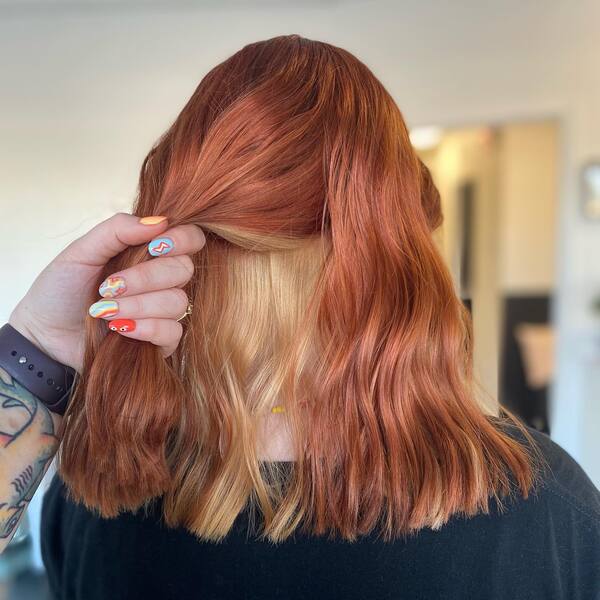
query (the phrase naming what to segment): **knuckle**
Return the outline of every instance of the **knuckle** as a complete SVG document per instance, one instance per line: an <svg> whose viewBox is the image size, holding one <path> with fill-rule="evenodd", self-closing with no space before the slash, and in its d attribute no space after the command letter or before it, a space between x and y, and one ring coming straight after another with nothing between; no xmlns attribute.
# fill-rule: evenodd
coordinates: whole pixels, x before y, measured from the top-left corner
<svg viewBox="0 0 600 600"><path fill-rule="evenodd" d="M135 268L136 276L138 280L138 284L141 289L151 289L154 278L154 264L151 262L145 262Z"/></svg>
<svg viewBox="0 0 600 600"><path fill-rule="evenodd" d="M173 333L176 344L178 344L182 336L183 332L183 327L181 323L177 321L173 321Z"/></svg>
<svg viewBox="0 0 600 600"><path fill-rule="evenodd" d="M182 266L185 272L186 277L185 278L186 281L190 279L193 275L194 271L194 263L189 255L180 255L182 256L175 257L180 265Z"/></svg>
<svg viewBox="0 0 600 600"><path fill-rule="evenodd" d="M179 315L184 312L187 306L187 296L180 288L170 288L159 292L158 291L155 297L155 307L154 314L158 316L160 314L161 318L166 318L176 314Z"/></svg>
<svg viewBox="0 0 600 600"><path fill-rule="evenodd" d="M155 307L153 311L152 310L154 316L164 318L174 311L172 307L173 303L173 296L171 295L169 290L165 290L164 292L160 293L156 296L155 303Z"/></svg>
<svg viewBox="0 0 600 600"><path fill-rule="evenodd" d="M206 236L204 232L200 227L196 226L197 228L197 234L199 238L200 242L200 246L203 247L206 243Z"/></svg>
<svg viewBox="0 0 600 600"><path fill-rule="evenodd" d="M143 296L134 296L129 299L131 303L131 310L134 314L143 315L145 311L146 306L144 301Z"/></svg>
<svg viewBox="0 0 600 600"><path fill-rule="evenodd" d="M109 218L109 221L111 221L116 225L118 225L125 224L131 216L127 213L121 211L116 213Z"/></svg>
<svg viewBox="0 0 600 600"><path fill-rule="evenodd" d="M146 327L147 327L147 335L149 340L154 342L158 339L160 333L158 320L154 319L148 319Z"/></svg>
<svg viewBox="0 0 600 600"><path fill-rule="evenodd" d="M193 245L195 249L199 249L204 246L206 240L205 235L203 231L198 225L190 224L189 232L192 240L193 240Z"/></svg>
<svg viewBox="0 0 600 600"><path fill-rule="evenodd" d="M186 293L182 289L178 288L172 288L170 291L172 295L172 300L176 305L179 310L180 307L182 312L187 308L188 302L188 297Z"/></svg>

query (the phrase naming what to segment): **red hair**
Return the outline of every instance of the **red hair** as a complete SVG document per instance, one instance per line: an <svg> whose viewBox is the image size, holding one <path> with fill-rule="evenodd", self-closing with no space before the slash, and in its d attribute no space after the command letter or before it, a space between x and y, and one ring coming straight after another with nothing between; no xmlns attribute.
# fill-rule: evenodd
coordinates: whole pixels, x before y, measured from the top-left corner
<svg viewBox="0 0 600 600"><path fill-rule="evenodd" d="M74 498L108 516L138 508L151 497L163 495L166 522L185 526L203 538L222 539L248 498L262 509L265 535L276 541L285 538L301 523L316 534L335 530L349 540L378 526L387 538L426 526L438 527L454 514L488 511L491 497L499 501L514 488L526 496L535 479L532 454L503 427L509 422L527 432L506 410L501 418L485 415L475 396L472 369L471 324L431 234L442 222L439 196L428 171L413 150L403 118L394 101L368 68L345 50L296 36L286 36L248 45L212 70L201 82L185 107L143 162L135 215L165 214L173 225L196 222L207 232L207 247L196 256L196 272L186 289L195 307L178 351L166 361L153 345L107 334L105 324L89 319L83 375L64 423L59 469ZM275 391L284 398L299 454L290 477L264 470L253 449L256 419ZM148 259L144 248L130 248L111 261L98 279Z"/></svg>

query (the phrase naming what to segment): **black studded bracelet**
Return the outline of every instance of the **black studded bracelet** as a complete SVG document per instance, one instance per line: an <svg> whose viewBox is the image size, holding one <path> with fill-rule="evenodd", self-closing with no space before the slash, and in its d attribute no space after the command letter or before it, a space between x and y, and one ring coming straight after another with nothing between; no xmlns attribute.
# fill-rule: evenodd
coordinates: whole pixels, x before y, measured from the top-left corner
<svg viewBox="0 0 600 600"><path fill-rule="evenodd" d="M72 368L57 361L50 357L8 323L0 328L0 367L10 374L14 379L36 397L51 411L63 416L67 407L77 372Z"/></svg>

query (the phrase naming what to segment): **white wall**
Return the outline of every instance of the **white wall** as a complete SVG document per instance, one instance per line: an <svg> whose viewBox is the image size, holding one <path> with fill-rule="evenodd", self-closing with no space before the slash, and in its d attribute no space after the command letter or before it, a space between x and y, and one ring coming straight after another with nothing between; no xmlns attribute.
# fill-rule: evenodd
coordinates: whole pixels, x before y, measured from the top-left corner
<svg viewBox="0 0 600 600"><path fill-rule="evenodd" d="M446 131L435 149L420 155L431 170L442 199L442 207L444 215L443 236L443 247L444 253L458 287L461 280L461 261L462 219L459 196L461 187L466 181L475 185L475 205L473 213L473 251L470 256L471 284L468 290L460 289L461 296L471 298L474 336L474 373L483 390L479 401L493 414L497 414L499 350L501 303L498 272L500 248L498 181L498 134L487 127L468 127Z"/></svg>
<svg viewBox="0 0 600 600"><path fill-rule="evenodd" d="M521 295L552 294L555 288L556 274L556 258L558 169L558 131L555 123L550 121L507 124L499 130L499 222L500 242L499 247L500 287L505 295Z"/></svg>
<svg viewBox="0 0 600 600"><path fill-rule="evenodd" d="M139 164L152 142L176 114L208 68L247 42L277 34L295 32L343 45L367 62L390 89L411 125L456 125L553 116L562 119L562 141L559 279L559 317L561 348L558 382L554 397L554 430L557 441L570 450L600 485L600 438L600 378L597 352L594 356L591 333L599 329L585 306L593 291L600 289L600 270L595 259L600 253L600 227L582 221L577 208L577 169L587 159L600 155L600 70L599 3L593 0L559 1L452 2L409 0L325 3L282 7L271 2L253 10L247 3L230 8L193 9L188 2L174 7L122 8L116 3L96 4L94 9L49 8L38 16L32 9L0 10L0 184L3 292L0 298L0 320L4 320L37 271L72 238L109 213L125 206L133 194Z"/></svg>

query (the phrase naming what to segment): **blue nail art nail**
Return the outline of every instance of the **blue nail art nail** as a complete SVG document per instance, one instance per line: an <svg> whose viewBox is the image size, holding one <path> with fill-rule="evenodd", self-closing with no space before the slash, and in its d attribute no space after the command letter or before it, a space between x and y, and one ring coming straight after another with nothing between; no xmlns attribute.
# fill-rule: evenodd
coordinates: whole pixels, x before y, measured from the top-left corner
<svg viewBox="0 0 600 600"><path fill-rule="evenodd" d="M148 249L149 253L153 256L161 256L168 253L173 249L174 245L173 240L167 237L160 237L151 241L148 245Z"/></svg>

